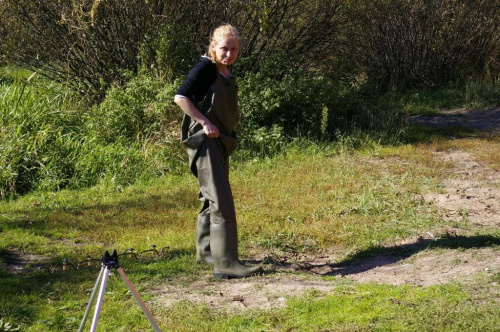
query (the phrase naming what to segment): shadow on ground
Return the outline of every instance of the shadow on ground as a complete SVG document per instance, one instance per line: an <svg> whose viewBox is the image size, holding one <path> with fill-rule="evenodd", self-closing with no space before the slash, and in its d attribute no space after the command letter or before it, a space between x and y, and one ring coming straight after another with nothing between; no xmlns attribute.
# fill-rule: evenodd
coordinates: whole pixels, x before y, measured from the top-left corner
<svg viewBox="0 0 500 332"><path fill-rule="evenodd" d="M462 128L462 129L486 131L492 134L500 134L500 107L490 107L492 108L476 109L469 110L463 109L445 111L436 115L422 115L410 116L409 122L414 125L436 129Z"/></svg>
<svg viewBox="0 0 500 332"><path fill-rule="evenodd" d="M343 276L360 274L378 268L395 264L411 257L421 252L428 250L446 249L461 250L491 248L500 247L500 237L487 235L465 236L447 235L438 239L429 239L419 238L414 242L405 244L383 247L374 247L357 252L336 263L322 262L319 260L310 260L295 262L286 259L266 258L262 263L267 263L277 270L288 271L302 271L306 270L324 276ZM259 263L259 261L252 261L251 263Z"/></svg>
<svg viewBox="0 0 500 332"><path fill-rule="evenodd" d="M482 248L500 246L500 238L492 236L485 235L483 236L449 236L439 239L426 239L420 238L413 243L388 247L379 247L373 248L359 252L340 262L328 266L333 270L326 275L343 275L360 273L385 265L393 264L408 258L424 250L441 249L478 249Z"/></svg>

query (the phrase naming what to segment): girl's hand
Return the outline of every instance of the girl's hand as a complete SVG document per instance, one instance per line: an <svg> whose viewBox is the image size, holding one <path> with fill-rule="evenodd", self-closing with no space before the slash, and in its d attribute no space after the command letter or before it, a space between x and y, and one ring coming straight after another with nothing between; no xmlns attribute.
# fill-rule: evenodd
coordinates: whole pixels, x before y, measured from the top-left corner
<svg viewBox="0 0 500 332"><path fill-rule="evenodd" d="M204 133L210 138L216 138L219 136L219 132L218 128L209 121L205 122L207 123L201 124L203 125Z"/></svg>
<svg viewBox="0 0 500 332"><path fill-rule="evenodd" d="M203 126L204 132L208 138L215 138L219 137L219 130L214 124L209 121L207 117L200 112L190 100L184 97L176 95L174 101L186 114L199 123Z"/></svg>

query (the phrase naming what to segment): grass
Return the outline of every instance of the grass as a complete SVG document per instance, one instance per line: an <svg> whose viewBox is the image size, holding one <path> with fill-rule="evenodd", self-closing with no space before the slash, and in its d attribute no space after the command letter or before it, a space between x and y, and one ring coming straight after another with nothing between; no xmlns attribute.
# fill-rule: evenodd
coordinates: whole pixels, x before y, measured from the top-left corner
<svg viewBox="0 0 500 332"><path fill-rule="evenodd" d="M25 71L8 70L4 68L0 72L0 144L0 198L19 195L38 190L50 191L86 188L106 181L125 186L133 182L155 178L164 174L178 173L184 160L183 152L173 131L177 132L177 123L171 119L179 117L179 109L173 110L173 88L159 87L159 83L146 79L137 83L133 81L127 89L111 88L107 97L100 105L89 106L87 101L66 86L52 82L35 74L28 75Z"/></svg>
<svg viewBox="0 0 500 332"><path fill-rule="evenodd" d="M20 276L1 271L0 317L25 331L66 331L77 330L99 270L99 265L61 271L61 260L66 259L72 263L85 261L87 253L98 259L105 250L117 249L120 253L133 246L138 253L155 244L158 248L169 247L164 256L156 257L147 253L139 260L124 257L119 261L162 328L167 331L399 331L474 331L478 330L493 331L500 323L497 313L499 309L498 293L491 289L498 276L479 276L474 284L453 284L425 287L360 284L333 277L326 278L337 288L333 296L314 291L292 298L285 308L247 311L229 315L225 311L183 301L169 307L161 306L160 297L150 290L166 285L185 285L210 273L210 267L194 265L194 219L198 208L196 180L187 176L166 176L156 180L126 187L106 185L85 189L54 192L34 192L19 198L0 201L1 254L4 268L9 254L22 252L40 255ZM243 257L254 251L279 253L294 250L305 253L313 253L324 248L336 248L336 260L347 264L385 250L382 245L441 229L448 225L415 196L431 191L436 192L449 164L437 162L432 155L434 151L459 148L468 151L493 167L499 162L490 153L499 149L498 139L465 138L449 142L441 138L428 143L388 146L373 145L359 150L346 149L338 144L298 144L273 158L234 163L231 175L240 226L241 252ZM149 323L118 276L113 275L108 285L99 324L101 330L125 331L150 329ZM499 234L493 230L470 229L465 225L457 225L477 235L464 238L443 238L425 249L498 247ZM35 269L43 256L45 265L58 267L54 274ZM305 279L325 278L304 275ZM266 269L272 271L272 266L265 264Z"/></svg>
<svg viewBox="0 0 500 332"><path fill-rule="evenodd" d="M326 297L319 293L312 292L296 298L284 309L272 311L254 312L237 316L214 313L209 308L202 306L189 310L188 304L182 304L164 313L174 323L170 326L184 326L178 331L193 331L198 328L205 331L332 331L439 331L474 330L484 328L491 331L495 329L494 306L477 307L472 301L463 300L471 297L470 291L458 285L423 288L385 286L381 285L356 285L341 281L331 280L338 285L336 295ZM182 314L186 310L194 312L199 316L193 321L191 316ZM492 320L480 321L474 315L491 316Z"/></svg>
<svg viewBox="0 0 500 332"><path fill-rule="evenodd" d="M117 249L120 254L133 247L136 253L150 250L152 244L164 252L157 256L147 251L139 259L121 256L120 263L163 329L169 331L492 331L500 325L498 283L500 279L498 272L478 275L473 283L455 283L426 287L355 283L338 277L322 277L297 271L303 281L323 280L335 286L336 291L329 295L316 291L291 297L284 308L258 309L230 314L206 304L194 304L186 300L167 307L156 290L163 286L184 287L195 281L219 282L209 278L211 267L194 264L194 222L198 208L196 179L188 174L185 157L170 130L178 125L175 121L163 121L173 85L165 89L146 79L133 81L125 90L113 89L101 106L88 110L79 104L64 87L36 82L31 73L1 70L0 80L2 127L0 131L0 237L0 331L16 328L25 331L73 331L78 328L100 268L98 262L86 267L87 255L98 261L105 250ZM463 211L463 220L449 225L419 197L427 192L439 192L441 183L452 164L435 160L433 152L460 149L495 170L499 170L499 138L457 128L442 130L408 129L405 141L399 138L388 144L365 133L339 134L337 143L313 143L304 138L296 138L290 143L281 128L257 131L246 140L259 150L239 151L233 158L231 178L238 216L241 255L246 258L258 252L261 256L286 257L289 253L313 254L332 249L335 263L348 265L379 254L410 257L421 251L464 250L500 246L498 229L476 227L467 223L467 211ZM400 109L407 113L431 113L444 107L485 106L497 97L497 89L475 84L464 89L381 98L379 108ZM150 325L125 286L114 272L109 282L98 328L107 331L150 330ZM391 244L427 233L439 234L436 240L419 242L417 246L395 246ZM8 269L20 258L30 260L21 274L12 274ZM441 232L450 227L458 228L468 235L450 236ZM272 278L275 270L270 260L263 261L270 274L259 278ZM263 145L270 138L274 138L275 146ZM62 269L63 259L69 263L67 270ZM77 271L70 266L80 264Z"/></svg>
<svg viewBox="0 0 500 332"><path fill-rule="evenodd" d="M249 221L245 230L249 235L258 233L262 225L256 220L267 220L271 233L257 238L261 245L285 242L289 242L298 247L307 246L312 243L322 247L332 243L358 247L381 242L394 235L386 232L386 224L400 224L399 236L407 236L417 229L428 225L432 220L425 216L412 216L418 208L412 198L431 172L440 172L440 166L428 160L425 168L419 168L400 159L398 154L380 148L362 153L329 155L333 152L305 152L291 150L285 155L280 156L270 161L242 167L242 176L233 180L236 186L235 193L237 200L245 203L240 209L240 220ZM409 146L400 147L400 153L408 153Z"/></svg>

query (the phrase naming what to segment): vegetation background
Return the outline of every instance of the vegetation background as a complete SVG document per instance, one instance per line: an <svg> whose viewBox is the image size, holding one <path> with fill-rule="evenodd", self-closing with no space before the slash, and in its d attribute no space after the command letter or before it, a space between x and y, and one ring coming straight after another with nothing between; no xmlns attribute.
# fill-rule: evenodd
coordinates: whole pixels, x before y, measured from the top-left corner
<svg viewBox="0 0 500 332"><path fill-rule="evenodd" d="M98 223L103 220L123 226L146 215L132 213L123 219L117 216L131 206L122 195L118 206L106 201L130 190L141 203L156 211L160 189L151 183L174 187L168 196L183 206L175 214L181 221L163 220L139 226L138 237L155 238L150 227L183 248L167 267L177 272L155 277L156 282L185 273L197 273L189 270L190 253L189 211L195 209L182 186L190 186L185 154L179 143L180 110L173 103L173 96L189 69L205 51L211 29L225 21L238 27L243 37L240 57L232 70L238 78L242 119L238 151L233 158L237 182L246 183L241 177L269 171L269 164L287 156L313 164L315 159L355 151L373 151L383 147L400 147L432 139L408 124L410 114L435 113L447 108L475 108L498 105L500 97L500 0L377 0L368 2L359 0L230 0L226 1L152 0L0 0L0 181L2 258L13 248L48 256L58 253L74 257L90 252L99 253L103 246L132 242L143 247L145 239L116 238ZM273 248L299 242L301 250L311 250L306 239L308 235L319 248L333 242L350 248L412 233L411 227L372 234L352 226L358 240L348 242L340 235L324 235L322 224L308 234L305 225L285 223L291 216L268 216L261 210L255 217L281 221L259 230L263 235L253 240L259 248ZM53 312L41 303L19 311L11 300L5 300L0 316L24 326L54 327L28 311L37 306L40 312ZM25 303L34 301L35 294L55 291L53 286L37 289L41 277L36 275L25 285L6 274L13 295L19 287L28 287ZM367 225L380 212L375 202L382 198L365 188L359 188L360 198L370 196L374 206L358 213L368 218ZM71 276L80 288L79 297L61 300L76 312L82 308L69 304L87 297L82 276ZM409 196L397 204L405 218L415 213ZM180 232L171 238L159 230L161 222L169 224ZM75 327L58 313L57 328ZM102 239L92 239L91 230L99 229ZM64 240L86 244L65 247ZM328 221L326 207L319 218ZM277 188L277 193L287 192L287 188ZM203 311L192 317L206 317ZM92 221L81 221L84 215ZM60 216L72 221L62 222Z"/></svg>
<svg viewBox="0 0 500 332"><path fill-rule="evenodd" d="M177 144L179 111L172 102L172 96L190 68L205 51L210 30L221 22L231 22L239 28L243 37L242 51L234 71L239 78L242 111L241 146L252 157L274 152L290 138L300 136L330 141L355 131L372 132L377 140L399 139L405 125L406 114L398 108L395 91L398 95L453 90L452 102L473 103L475 96L470 90L471 84L498 87L499 61L498 1L348 1L208 1L204 2L159 0L126 2L115 0L12 1L0 1L1 62L27 71L2 73L2 93L0 195L6 197L39 189L46 190L88 187L105 180L123 185L165 174L178 173L184 157ZM480 97L491 104L498 94Z"/></svg>

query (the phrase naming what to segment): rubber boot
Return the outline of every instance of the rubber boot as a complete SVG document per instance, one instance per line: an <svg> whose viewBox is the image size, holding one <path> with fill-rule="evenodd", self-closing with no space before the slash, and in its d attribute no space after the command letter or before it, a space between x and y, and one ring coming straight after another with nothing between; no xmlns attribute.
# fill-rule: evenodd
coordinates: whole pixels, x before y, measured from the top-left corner
<svg viewBox="0 0 500 332"><path fill-rule="evenodd" d="M197 223L196 238L196 263L204 262L209 264L213 264L213 260L211 255L210 244L210 221L209 212L208 210L201 213L198 217Z"/></svg>
<svg viewBox="0 0 500 332"><path fill-rule="evenodd" d="M235 224L221 223L223 224L212 224L210 227L210 235L211 251L214 263L214 277L223 279L234 278L240 278L263 273L262 266L248 267L242 264L238 259L238 250L237 229Z"/></svg>

